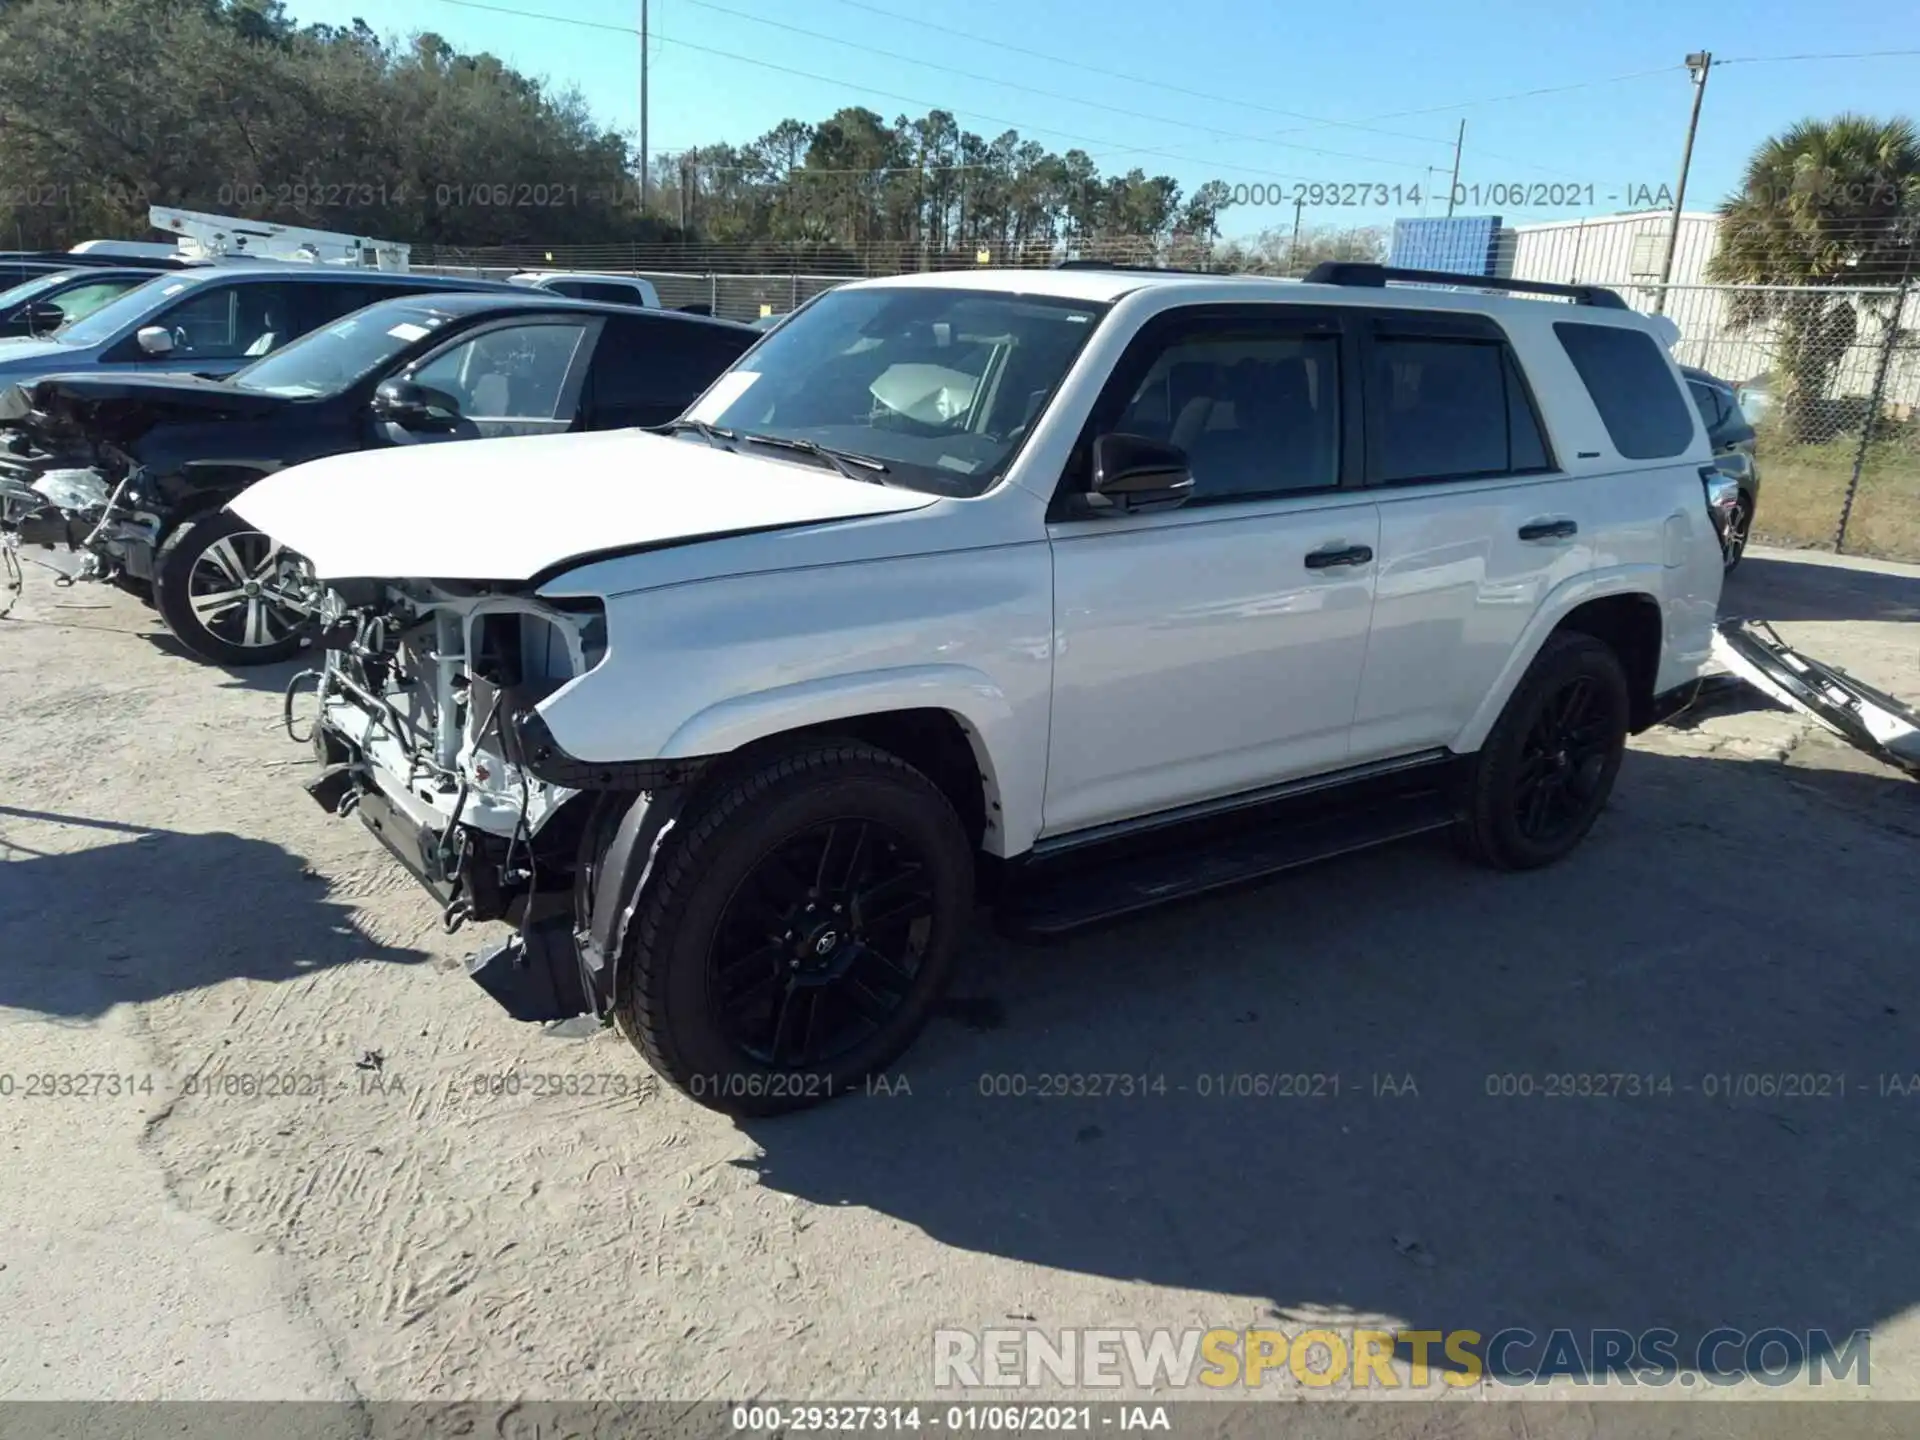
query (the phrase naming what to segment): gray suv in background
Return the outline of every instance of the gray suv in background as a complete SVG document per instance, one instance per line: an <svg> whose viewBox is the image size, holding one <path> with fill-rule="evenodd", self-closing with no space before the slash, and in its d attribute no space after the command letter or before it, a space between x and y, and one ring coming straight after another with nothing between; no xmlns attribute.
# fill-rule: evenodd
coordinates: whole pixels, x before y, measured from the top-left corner
<svg viewBox="0 0 1920 1440"><path fill-rule="evenodd" d="M0 386L67 372L188 373L222 379L298 336L377 301L425 291L526 293L505 283L290 263L236 264L217 262L157 275L48 337L0 340Z"/></svg>

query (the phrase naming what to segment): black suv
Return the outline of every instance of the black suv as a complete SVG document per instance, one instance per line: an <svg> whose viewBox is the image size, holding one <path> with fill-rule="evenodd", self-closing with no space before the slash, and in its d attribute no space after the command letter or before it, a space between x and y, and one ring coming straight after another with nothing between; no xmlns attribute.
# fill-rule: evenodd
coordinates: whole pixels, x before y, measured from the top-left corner
<svg viewBox="0 0 1920 1440"><path fill-rule="evenodd" d="M1679 367L1706 429L1714 453L1716 466L1739 484L1739 497L1721 540L1726 571L1731 572L1743 556L1750 535L1760 490L1760 478L1755 458L1756 434L1740 407L1735 386L1705 370L1685 365Z"/></svg>
<svg viewBox="0 0 1920 1440"><path fill-rule="evenodd" d="M222 508L261 475L325 456L376 447L662 424L674 418L761 335L749 326L669 312L587 302L519 286L492 293L419 295L377 303L314 331L222 381L186 375L56 375L0 393L0 427L15 427L14 478L37 472L60 511L59 535L89 551L82 574L151 596L170 629L196 655L230 666L287 658L306 642L307 618L283 572L294 559ZM6 443L0 440L0 475L10 468Z"/></svg>

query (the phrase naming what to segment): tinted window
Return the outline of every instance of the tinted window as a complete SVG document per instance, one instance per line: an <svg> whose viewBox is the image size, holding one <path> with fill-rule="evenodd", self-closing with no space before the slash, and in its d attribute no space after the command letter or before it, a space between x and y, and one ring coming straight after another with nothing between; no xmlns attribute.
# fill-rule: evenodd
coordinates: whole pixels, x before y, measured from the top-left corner
<svg viewBox="0 0 1920 1440"><path fill-rule="evenodd" d="M462 416L472 419L554 419L570 366L587 330L582 323L517 325L486 331L439 354L415 368L410 378L420 384L443 392L455 398Z"/></svg>
<svg viewBox="0 0 1920 1440"><path fill-rule="evenodd" d="M1634 459L1662 458L1682 454L1693 440L1693 415L1674 380L1667 358L1650 335L1636 329L1560 321L1553 328L1588 390L1616 449L1624 457Z"/></svg>
<svg viewBox="0 0 1920 1440"><path fill-rule="evenodd" d="M1710 432L1724 419L1724 411L1713 388L1697 382L1688 382L1688 388L1704 424Z"/></svg>
<svg viewBox="0 0 1920 1440"><path fill-rule="evenodd" d="M1545 464L1544 447L1523 396L1516 395L1515 413L1509 414L1508 356L1503 345L1483 341L1381 338L1374 344L1371 398L1375 413L1374 479L1384 483L1465 478L1539 469Z"/></svg>
<svg viewBox="0 0 1920 1440"><path fill-rule="evenodd" d="M1113 428L1169 441L1188 453L1195 482L1194 500L1248 497L1336 485L1339 477L1339 341L1335 336L1225 328L1183 335L1159 353Z"/></svg>
<svg viewBox="0 0 1920 1440"><path fill-rule="evenodd" d="M1509 469L1515 473L1537 472L1552 468L1552 461L1532 402L1512 351L1506 350L1504 355L1509 434Z"/></svg>
<svg viewBox="0 0 1920 1440"><path fill-rule="evenodd" d="M174 335L175 356L191 359L222 359L264 355L302 332L297 310L301 287L292 284L258 283L231 285L202 285L191 295L155 317L152 323L165 327Z"/></svg>
<svg viewBox="0 0 1920 1440"><path fill-rule="evenodd" d="M586 300L627 305L639 305L643 303L643 296L636 287L612 282L575 282L573 286L564 293Z"/></svg>
<svg viewBox="0 0 1920 1440"><path fill-rule="evenodd" d="M676 412L692 402L756 337L704 325L621 316L609 318L596 352L591 381L595 405L619 408L642 405L671 407Z"/></svg>

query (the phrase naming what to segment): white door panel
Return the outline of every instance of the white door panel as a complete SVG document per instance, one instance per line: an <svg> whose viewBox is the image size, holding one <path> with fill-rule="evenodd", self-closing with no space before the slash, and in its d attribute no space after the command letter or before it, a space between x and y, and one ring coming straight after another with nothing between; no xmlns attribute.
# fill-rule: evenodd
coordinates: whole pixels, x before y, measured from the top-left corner
<svg viewBox="0 0 1920 1440"><path fill-rule="evenodd" d="M1560 583L1589 569L1595 517L1585 498L1594 481L1548 477L1379 491L1381 538L1372 632L1354 720L1351 758L1357 762L1443 745L1471 718L1544 598ZM1520 539L1522 528L1569 521L1577 527L1573 534Z"/></svg>
<svg viewBox="0 0 1920 1440"><path fill-rule="evenodd" d="M1305 558L1314 551L1380 546L1377 506L1349 495L1325 495L1053 525L1057 649L1044 833L1057 834L1273 783L1344 764L1365 653L1374 586L1372 563L1310 569Z"/></svg>

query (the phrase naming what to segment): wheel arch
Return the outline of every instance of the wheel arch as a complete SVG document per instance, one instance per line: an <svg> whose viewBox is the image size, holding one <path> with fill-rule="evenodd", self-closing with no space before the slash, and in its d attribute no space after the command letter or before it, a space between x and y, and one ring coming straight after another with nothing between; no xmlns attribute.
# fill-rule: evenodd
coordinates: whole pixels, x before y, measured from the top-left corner
<svg viewBox="0 0 1920 1440"><path fill-rule="evenodd" d="M1557 589L1540 608L1477 711L1449 745L1457 754L1478 751L1519 683L1550 636L1568 630L1592 635L1613 647L1628 675L1632 708L1629 722L1635 734L1653 723L1655 687L1667 628L1659 595L1664 571L1656 566L1626 566L1580 576Z"/></svg>
<svg viewBox="0 0 1920 1440"><path fill-rule="evenodd" d="M897 756L925 774L952 802L976 850L1005 856L1011 830L999 756L1004 753L1014 714L1004 695L980 672L953 666L928 666L805 682L719 702L683 722L660 752L663 758L715 756L711 771L729 770L776 750L838 736L861 740Z"/></svg>

